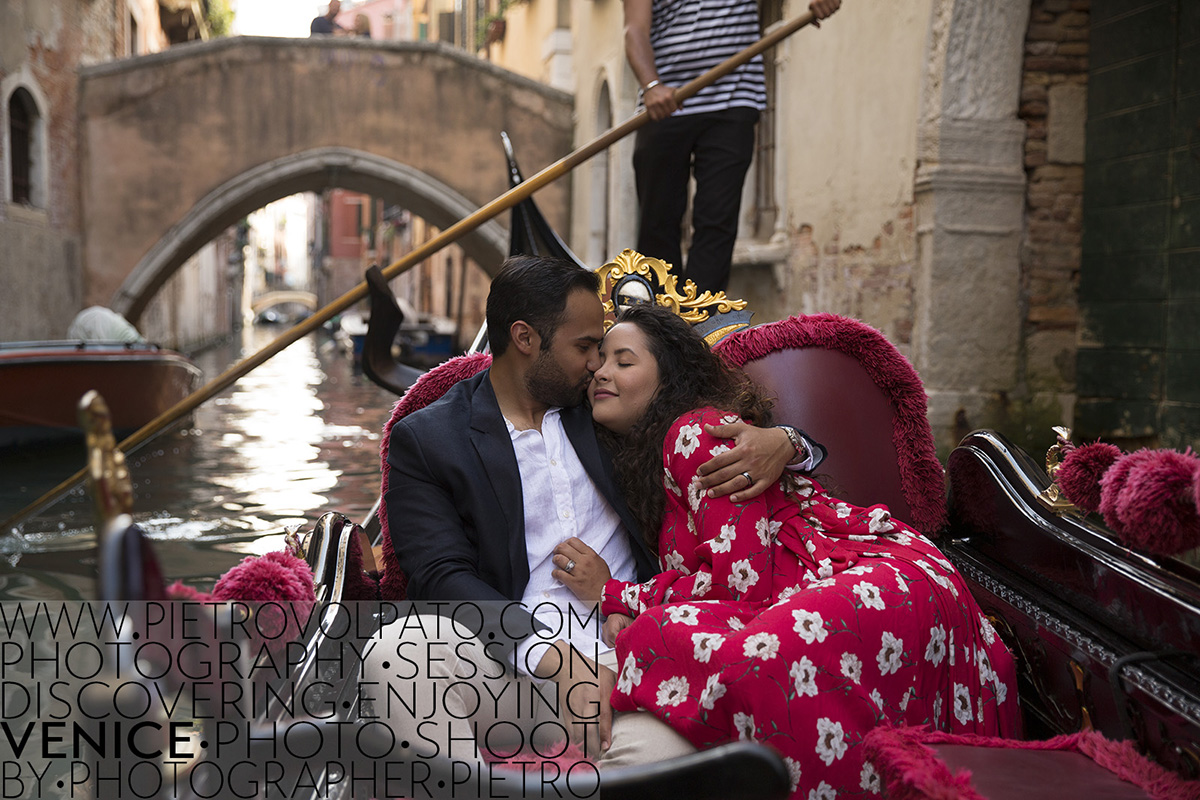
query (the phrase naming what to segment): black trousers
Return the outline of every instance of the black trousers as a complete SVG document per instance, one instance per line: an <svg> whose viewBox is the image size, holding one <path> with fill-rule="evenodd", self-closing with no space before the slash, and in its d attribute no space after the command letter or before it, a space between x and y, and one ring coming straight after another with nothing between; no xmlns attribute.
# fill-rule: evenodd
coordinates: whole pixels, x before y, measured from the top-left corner
<svg viewBox="0 0 1200 800"><path fill-rule="evenodd" d="M678 268L682 265L681 226L687 203L688 181L694 171L696 190L692 211L693 234L684 276L696 283L699 291L727 289L744 179L753 155L755 142L754 129L760 112L746 108L734 108L723 111L672 117L645 125L637 132L633 160L640 211L638 249L642 254L660 258Z"/></svg>

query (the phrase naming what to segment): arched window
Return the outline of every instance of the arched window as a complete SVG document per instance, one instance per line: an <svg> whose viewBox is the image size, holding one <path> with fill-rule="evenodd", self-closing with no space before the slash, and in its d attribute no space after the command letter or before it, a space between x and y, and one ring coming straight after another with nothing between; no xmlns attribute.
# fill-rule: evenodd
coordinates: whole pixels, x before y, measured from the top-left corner
<svg viewBox="0 0 1200 800"><path fill-rule="evenodd" d="M35 162L34 158L38 120L37 109L32 97L26 89L18 88L10 97L8 105L9 135L11 159L10 194L11 202L29 205L33 203L34 196Z"/></svg>

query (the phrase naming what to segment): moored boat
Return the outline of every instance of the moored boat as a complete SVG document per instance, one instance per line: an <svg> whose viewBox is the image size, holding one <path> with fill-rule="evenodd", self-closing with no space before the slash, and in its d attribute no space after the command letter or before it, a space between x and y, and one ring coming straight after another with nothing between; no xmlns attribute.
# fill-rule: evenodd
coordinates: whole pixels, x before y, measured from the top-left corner
<svg viewBox="0 0 1200 800"><path fill-rule="evenodd" d="M0 447L81 434L77 419L77 403L87 391L95 389L109 400L115 430L130 433L152 420L187 396L199 383L201 371L187 356L141 342L67 341L0 343Z"/></svg>

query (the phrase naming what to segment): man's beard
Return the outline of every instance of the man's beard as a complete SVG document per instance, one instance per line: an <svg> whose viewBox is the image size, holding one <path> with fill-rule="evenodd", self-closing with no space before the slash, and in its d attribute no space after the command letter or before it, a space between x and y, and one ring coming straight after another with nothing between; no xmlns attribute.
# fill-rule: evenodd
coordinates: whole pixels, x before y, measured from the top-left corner
<svg viewBox="0 0 1200 800"><path fill-rule="evenodd" d="M568 408L578 405L583 402L590 378L573 384L558 364L551 358L549 350L542 350L526 375L525 382L527 390L533 399L548 406Z"/></svg>

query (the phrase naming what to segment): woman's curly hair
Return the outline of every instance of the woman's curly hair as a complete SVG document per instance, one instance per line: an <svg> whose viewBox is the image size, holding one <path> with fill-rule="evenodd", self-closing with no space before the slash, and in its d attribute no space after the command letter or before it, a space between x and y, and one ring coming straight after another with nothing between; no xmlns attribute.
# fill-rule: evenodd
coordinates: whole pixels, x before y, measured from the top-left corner
<svg viewBox="0 0 1200 800"><path fill-rule="evenodd" d="M615 322L633 324L640 329L658 366L659 386L645 413L623 437L600 428L600 434L609 444L614 456L617 484L651 549L655 552L665 505L663 442L671 426L679 416L693 409L709 406L734 413L757 425L769 425L771 402L741 370L731 366L716 354L685 320L667 308L651 304L631 306L619 314Z"/></svg>

